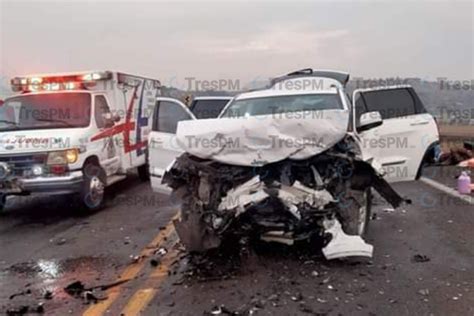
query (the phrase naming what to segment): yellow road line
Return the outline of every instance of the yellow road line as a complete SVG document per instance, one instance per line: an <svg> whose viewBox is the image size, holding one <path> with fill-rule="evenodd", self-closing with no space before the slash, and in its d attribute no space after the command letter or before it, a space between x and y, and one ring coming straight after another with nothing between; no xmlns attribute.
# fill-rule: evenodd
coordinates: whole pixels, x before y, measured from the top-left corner
<svg viewBox="0 0 474 316"><path fill-rule="evenodd" d="M107 299L102 301L97 304L91 305L83 314L83 316L98 316L103 315L112 304L119 296L123 286L117 286L112 288L107 291ZM159 233L145 249L139 254L144 257L151 255L156 248L171 235L174 230L173 223L172 225L173 219L166 227L165 229L160 231ZM135 278L145 265L146 261L144 260L137 261L138 262L128 266L122 273L118 281L127 280Z"/></svg>
<svg viewBox="0 0 474 316"><path fill-rule="evenodd" d="M129 301L123 310L122 309L121 315L128 316L135 316L139 315L143 312L147 305L152 299L156 295L157 290L152 288L142 289L136 292Z"/></svg>
<svg viewBox="0 0 474 316"><path fill-rule="evenodd" d="M120 314L126 316L134 315L138 315L144 311L149 303L154 298L157 293L157 289L162 282L168 277L168 273L171 265L178 256L178 251L175 249L173 249L165 256L160 264L149 276L145 283L146 288L137 290L127 303L123 310L122 310Z"/></svg>

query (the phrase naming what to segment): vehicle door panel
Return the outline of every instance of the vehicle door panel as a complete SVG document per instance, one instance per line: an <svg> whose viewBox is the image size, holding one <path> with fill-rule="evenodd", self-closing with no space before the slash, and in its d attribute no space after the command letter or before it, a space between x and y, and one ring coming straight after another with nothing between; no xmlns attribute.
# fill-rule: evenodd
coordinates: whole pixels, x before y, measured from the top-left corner
<svg viewBox="0 0 474 316"><path fill-rule="evenodd" d="M130 119L133 123L133 127L129 132L128 149L130 156L130 167L136 167L146 163L148 137L151 130L151 123L150 125L151 118L156 101L158 90L156 86L156 81L144 79L136 91L135 99L131 102L133 102L131 110L127 115L132 116Z"/></svg>
<svg viewBox="0 0 474 316"><path fill-rule="evenodd" d="M356 123L361 114L365 112L379 111L383 119L383 124L359 134L363 149L376 159L382 166L386 173L386 179L390 182L394 182L414 180L428 144L436 135L431 135L434 122L430 114L420 113L416 106L416 102L408 88L386 88L388 89L356 90L353 97L356 116Z"/></svg>
<svg viewBox="0 0 474 316"><path fill-rule="evenodd" d="M91 146L98 157L101 165L107 175L115 174L120 167L121 161L123 157L123 151L120 147L122 134L113 132L114 124L106 95L100 94L96 94L94 97L94 117L95 123L99 132L92 137Z"/></svg>
<svg viewBox="0 0 474 316"><path fill-rule="evenodd" d="M176 133L177 125L179 121L195 119L194 116L183 103L178 100L169 98L163 98L159 97L157 100L153 117L153 126L148 141L151 184L154 191L162 193L169 193L170 189L165 185L161 183L164 174L167 169L173 162L183 151L178 145L176 141Z"/></svg>

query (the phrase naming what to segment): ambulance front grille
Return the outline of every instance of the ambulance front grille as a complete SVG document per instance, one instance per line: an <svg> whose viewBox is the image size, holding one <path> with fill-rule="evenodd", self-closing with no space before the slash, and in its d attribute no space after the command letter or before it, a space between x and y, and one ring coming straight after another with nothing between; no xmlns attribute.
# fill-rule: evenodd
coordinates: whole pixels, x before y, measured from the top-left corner
<svg viewBox="0 0 474 316"><path fill-rule="evenodd" d="M24 176L26 171L27 172L31 170L32 166L37 165L44 165L46 162L47 154L22 154L20 155L16 154L14 155L0 155L0 161L8 164L12 171L12 176Z"/></svg>

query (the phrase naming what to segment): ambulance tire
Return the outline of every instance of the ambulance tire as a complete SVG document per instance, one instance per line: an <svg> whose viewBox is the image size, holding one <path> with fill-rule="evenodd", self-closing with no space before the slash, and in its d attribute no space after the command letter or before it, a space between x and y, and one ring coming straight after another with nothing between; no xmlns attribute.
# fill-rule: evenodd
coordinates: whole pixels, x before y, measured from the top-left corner
<svg viewBox="0 0 474 316"><path fill-rule="evenodd" d="M83 169L84 175L84 180L82 186L81 192L79 194L79 200L81 211L86 212L93 212L99 210L104 207L106 180L106 174L104 170L99 166L95 163L86 163Z"/></svg>
<svg viewBox="0 0 474 316"><path fill-rule="evenodd" d="M6 204L6 200L7 196L4 194L0 194L0 213L3 212L4 209Z"/></svg>
<svg viewBox="0 0 474 316"><path fill-rule="evenodd" d="M137 168L138 175L140 180L144 182L146 182L150 180L149 165L148 163L145 164L138 167Z"/></svg>

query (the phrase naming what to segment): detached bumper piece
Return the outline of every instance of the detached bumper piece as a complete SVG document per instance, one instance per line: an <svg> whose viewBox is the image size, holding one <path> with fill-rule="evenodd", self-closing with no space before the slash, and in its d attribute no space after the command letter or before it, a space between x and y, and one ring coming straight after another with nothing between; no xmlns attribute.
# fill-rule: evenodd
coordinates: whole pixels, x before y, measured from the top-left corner
<svg viewBox="0 0 474 316"><path fill-rule="evenodd" d="M355 256L372 257L373 250L373 246L364 242L364 240L359 236L354 236L348 235L342 230L342 226L338 220L334 220L326 225L330 225L330 228L325 231L330 234L331 234L332 238L330 242L322 250L323 254L328 260L340 258L345 257Z"/></svg>
<svg viewBox="0 0 474 316"><path fill-rule="evenodd" d="M365 201L360 198L369 187L373 187L394 207L401 205L404 201L369 163L360 159L357 144L350 138L346 138L331 149L305 160L293 160L289 159L257 167L237 166L199 158L186 153L180 156L165 174L163 179L173 190L174 200L181 202L180 218L175 221L176 230L187 250L199 252L219 247L225 239L251 238L291 245L298 241L320 238L325 240L330 234L332 238L323 251L328 259L338 258L342 256L371 256L373 249L358 236L354 229L358 222L361 207Z"/></svg>

